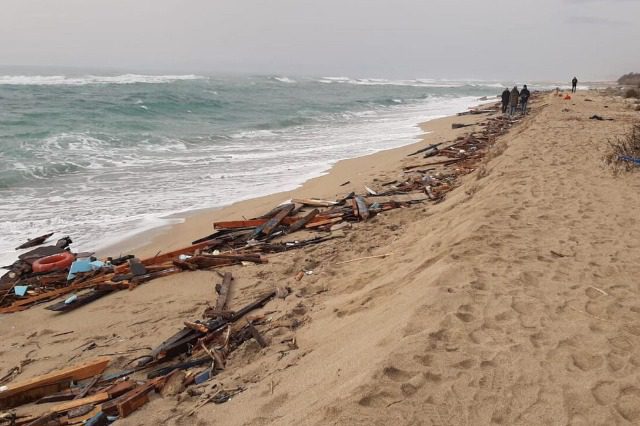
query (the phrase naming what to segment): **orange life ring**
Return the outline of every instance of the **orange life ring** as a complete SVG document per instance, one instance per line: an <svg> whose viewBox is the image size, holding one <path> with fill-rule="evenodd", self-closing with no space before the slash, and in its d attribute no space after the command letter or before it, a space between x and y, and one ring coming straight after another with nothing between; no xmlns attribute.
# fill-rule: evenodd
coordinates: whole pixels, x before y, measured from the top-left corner
<svg viewBox="0 0 640 426"><path fill-rule="evenodd" d="M63 270L68 268L72 264L76 257L71 253L67 251L49 256L44 257L37 260L32 264L32 270L37 273L53 271L54 270Z"/></svg>

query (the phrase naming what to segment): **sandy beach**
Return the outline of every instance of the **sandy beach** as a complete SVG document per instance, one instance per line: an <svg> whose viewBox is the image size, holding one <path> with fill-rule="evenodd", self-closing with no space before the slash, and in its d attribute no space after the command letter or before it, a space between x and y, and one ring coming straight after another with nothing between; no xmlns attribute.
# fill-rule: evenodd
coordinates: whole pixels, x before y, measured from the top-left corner
<svg viewBox="0 0 640 426"><path fill-rule="evenodd" d="M272 325L262 329L269 345L263 349L254 341L246 342L228 358L225 370L211 380L171 397L152 396L152 402L117 424L234 425L382 425L392 422L403 425L568 424L638 424L640 420L640 292L636 282L640 272L640 184L636 174L614 174L602 163L610 140L625 133L639 116L624 99L594 91L582 91L569 100L545 93L536 98L530 115L498 140L476 171L464 177L443 202L388 211L345 231L345 236L316 246L268 256L268 264L222 268L233 273L230 308L237 309L279 285L292 288L286 299L275 299L259 311ZM15 366L22 366L16 382L103 354L113 358L108 371L117 371L179 330L186 319L198 318L215 299L215 285L221 281L216 271L194 271L157 279L130 291L120 291L74 311L58 316L40 306L2 317L3 337L0 347L0 377ZM176 249L213 232L213 221L252 218L291 198L314 197L332 199L403 176L402 167L425 161L406 155L431 143L450 141L474 130L474 126L451 130L451 123L475 124L487 118L483 115L435 119L420 126L428 134L416 144L338 163L325 175L311 180L295 190L237 203L223 209L194 212L181 224L133 237L99 254L135 253L139 258ZM200 403L221 389L244 389L224 404ZM294 278L300 270L313 271L299 281ZM608 122L588 119L595 114L614 120ZM358 258L385 254L389 256L342 263Z"/></svg>

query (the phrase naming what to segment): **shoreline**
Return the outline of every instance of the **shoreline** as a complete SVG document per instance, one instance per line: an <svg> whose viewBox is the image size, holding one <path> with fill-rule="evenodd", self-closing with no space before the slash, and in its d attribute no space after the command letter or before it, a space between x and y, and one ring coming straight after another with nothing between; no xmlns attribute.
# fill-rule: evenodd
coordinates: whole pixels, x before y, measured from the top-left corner
<svg viewBox="0 0 640 426"><path fill-rule="evenodd" d="M473 126L456 129L451 128L451 123L474 124L486 116L485 114L460 116L456 114L415 123L422 133L415 142L399 147L387 149L363 156L339 160L319 175L303 182L294 189L250 198L217 207L203 208L167 215L160 219L170 221L179 219L179 223L169 223L153 227L125 237L96 251L99 257L133 254L137 257L143 258L189 245L192 241L215 232L211 223L218 221L255 217L292 198L337 198L352 191L361 191L364 185L370 185L382 175L398 174L399 164L407 155L421 147L426 143L436 143L446 141L473 130ZM498 102L489 98L478 102L467 108L471 109Z"/></svg>

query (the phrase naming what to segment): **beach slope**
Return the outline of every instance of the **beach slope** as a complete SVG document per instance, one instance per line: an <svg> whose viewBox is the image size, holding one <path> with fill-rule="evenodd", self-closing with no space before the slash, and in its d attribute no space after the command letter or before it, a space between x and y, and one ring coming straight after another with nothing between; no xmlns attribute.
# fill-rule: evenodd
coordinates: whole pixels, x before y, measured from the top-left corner
<svg viewBox="0 0 640 426"><path fill-rule="evenodd" d="M478 169L440 203L390 211L355 226L341 238L302 250L269 256L269 264L230 268L236 278L231 295L231 309L237 309L274 286L289 285L292 294L267 305L261 314L282 319L264 332L270 345L262 349L252 340L233 353L221 375L176 397L158 398L119 424L322 425L457 424L631 424L640 422L640 291L637 278L640 274L640 181L637 173L614 176L602 163L610 139L623 134L639 116L622 99L585 91L568 101L545 93L534 102L532 115L499 139ZM214 297L213 285L221 280L214 272L199 271L158 279L131 292L123 291L59 317L40 307L2 318L5 346L0 365L2 372L29 357L22 374L27 377L59 366L73 356L76 361L107 353L115 354L113 364L117 367L178 331L183 321L198 316ZM312 181L293 195L330 196L397 178L401 166L421 161L405 157L415 146L378 154L337 166L330 174ZM167 235L159 235L145 251L171 246L210 232L211 220L267 209L291 194L287 193L240 204L213 215L210 211L194 217ZM224 404L199 403L222 390L244 389ZM474 128L432 131L427 141L443 141ZM93 340L99 349L86 351L77 347ZM47 323L46 329L32 334L33 323ZM314 271L297 282L293 277L301 270ZM477 122L480 117L459 117L455 122ZM614 121L588 119L595 114ZM341 188L335 185L348 180L352 183ZM349 262L360 257L388 255Z"/></svg>

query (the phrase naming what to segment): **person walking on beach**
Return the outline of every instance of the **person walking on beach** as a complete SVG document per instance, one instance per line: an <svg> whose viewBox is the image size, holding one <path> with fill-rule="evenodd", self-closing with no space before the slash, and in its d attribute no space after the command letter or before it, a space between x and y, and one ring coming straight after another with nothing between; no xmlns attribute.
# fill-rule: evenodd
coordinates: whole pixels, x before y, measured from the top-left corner
<svg viewBox="0 0 640 426"><path fill-rule="evenodd" d="M510 97L510 93L508 88L505 88L501 95L502 103L502 112L503 114L507 112L507 110L509 103Z"/></svg>
<svg viewBox="0 0 640 426"><path fill-rule="evenodd" d="M577 85L578 81L577 77L574 76L573 80L572 78L572 93L575 93L577 89Z"/></svg>
<svg viewBox="0 0 640 426"><path fill-rule="evenodd" d="M514 86L510 93L510 103L509 101L510 109L510 116L512 116L515 114L517 107L520 94L517 88L517 86Z"/></svg>
<svg viewBox="0 0 640 426"><path fill-rule="evenodd" d="M523 115L526 115L527 113L528 100L530 96L530 92L527 87L527 85L524 85L522 91L520 91L520 99L521 111Z"/></svg>

